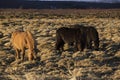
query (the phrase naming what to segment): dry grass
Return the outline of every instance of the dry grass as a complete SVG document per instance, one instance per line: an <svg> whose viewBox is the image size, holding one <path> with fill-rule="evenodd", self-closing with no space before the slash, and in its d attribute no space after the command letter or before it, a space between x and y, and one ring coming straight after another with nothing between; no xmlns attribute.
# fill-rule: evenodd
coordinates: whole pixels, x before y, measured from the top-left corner
<svg viewBox="0 0 120 80"><path fill-rule="evenodd" d="M57 10L24 10L18 9L20 10L5 9L7 10L1 9L0 12L0 78L6 80L12 80L10 79L17 80L70 80L101 80L119 80L120 78L120 11L119 9L99 10L89 9L91 10L70 10L72 9L64 10L61 9ZM100 51L86 50L83 52L73 52L73 49L68 49L68 47L66 44L65 47L66 51L61 54L61 56L58 52L58 54L54 51L55 47L55 32L57 28L70 25L73 24L78 24L95 26L98 32L99 32L100 42ZM34 36L37 41L37 47L39 51L37 55L38 59L35 61L30 62L26 60L22 62L23 61L15 61L15 56L14 58L15 53L13 49L10 45L10 41L11 33L16 29L21 29L23 28L24 30L28 29L32 32Z"/></svg>

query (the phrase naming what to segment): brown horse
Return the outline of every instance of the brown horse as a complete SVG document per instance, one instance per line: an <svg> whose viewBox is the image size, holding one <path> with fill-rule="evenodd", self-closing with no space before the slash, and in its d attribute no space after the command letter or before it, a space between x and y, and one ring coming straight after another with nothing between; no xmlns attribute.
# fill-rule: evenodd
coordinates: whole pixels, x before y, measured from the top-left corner
<svg viewBox="0 0 120 80"><path fill-rule="evenodd" d="M69 26L72 28L76 28L80 29L85 33L87 34L85 34L86 38L86 48L91 49L93 48L92 47L94 48L92 49L98 50L99 50L99 41L100 43L99 39L99 35L97 29L93 26L87 26L76 24L77 25L73 25ZM91 45L93 44L94 46Z"/></svg>
<svg viewBox="0 0 120 80"><path fill-rule="evenodd" d="M20 52L22 52L21 59L22 60L24 60L25 53L25 49L28 49L28 59L30 60L34 60L32 59L36 58L36 54L35 56L36 52L36 46L35 41L30 31L24 31L26 32L22 31L16 31L12 33L11 39L12 45L16 52L16 60L20 58Z"/></svg>
<svg viewBox="0 0 120 80"><path fill-rule="evenodd" d="M67 44L75 42L75 48L78 52L79 49L79 51L83 51L85 47L86 37L84 32L79 28L80 29L74 28L60 27L62 28L57 29L56 32L56 45L55 43L56 50L61 51L65 50L63 48L65 43L69 43Z"/></svg>

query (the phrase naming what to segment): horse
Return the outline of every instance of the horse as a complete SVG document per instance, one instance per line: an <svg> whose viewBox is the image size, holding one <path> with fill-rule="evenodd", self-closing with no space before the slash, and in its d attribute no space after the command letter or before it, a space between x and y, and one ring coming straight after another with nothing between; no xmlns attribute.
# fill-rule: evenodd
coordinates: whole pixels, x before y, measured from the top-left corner
<svg viewBox="0 0 120 80"><path fill-rule="evenodd" d="M26 49L28 49L28 60L30 61L34 59L36 59L36 51L37 47L36 49L36 44L34 39L30 31L14 31L11 36L11 42L13 47L16 52L16 57L15 55L16 60L20 59L20 52L22 52L21 56L21 60L24 60L25 52Z"/></svg>
<svg viewBox="0 0 120 80"><path fill-rule="evenodd" d="M85 47L88 49L92 49L92 44L93 44L95 45L93 46L95 50L99 50L99 35L96 28L92 26L87 26L76 24L74 25L70 25L70 28L76 28L81 30L85 33L87 34L85 34L86 38L86 43ZM92 42L93 42L94 43L92 43Z"/></svg>
<svg viewBox="0 0 120 80"><path fill-rule="evenodd" d="M56 45L55 46L56 50L63 51L64 49L63 48L65 43L69 43L67 44L74 42L75 42L75 47L77 51L80 50L78 51L83 51L85 46L85 38L84 34L81 30L74 28L60 27L62 28L57 29L56 32Z"/></svg>

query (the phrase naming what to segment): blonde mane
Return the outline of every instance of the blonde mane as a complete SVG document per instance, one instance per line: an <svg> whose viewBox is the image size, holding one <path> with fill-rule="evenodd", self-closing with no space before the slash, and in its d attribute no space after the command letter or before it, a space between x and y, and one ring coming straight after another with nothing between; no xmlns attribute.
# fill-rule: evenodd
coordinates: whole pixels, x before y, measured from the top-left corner
<svg viewBox="0 0 120 80"><path fill-rule="evenodd" d="M27 44L30 49L34 49L35 48L34 45L35 43L32 35L30 31L26 31L27 34L26 39L28 43L29 44Z"/></svg>

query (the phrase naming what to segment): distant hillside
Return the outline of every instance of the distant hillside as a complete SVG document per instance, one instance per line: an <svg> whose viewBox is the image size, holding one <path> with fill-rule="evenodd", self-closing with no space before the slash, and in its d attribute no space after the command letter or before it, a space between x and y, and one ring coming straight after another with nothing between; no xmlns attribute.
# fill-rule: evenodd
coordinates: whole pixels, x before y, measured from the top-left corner
<svg viewBox="0 0 120 80"><path fill-rule="evenodd" d="M71 8L75 8L79 9L77 8L81 9L94 8L103 8L101 9L105 8L103 9L114 8L120 8L120 3L102 3L88 2L81 2L67 1L32 1L18 0L11 0L13 1L7 0L0 0L0 8L17 8L32 9L62 9Z"/></svg>

